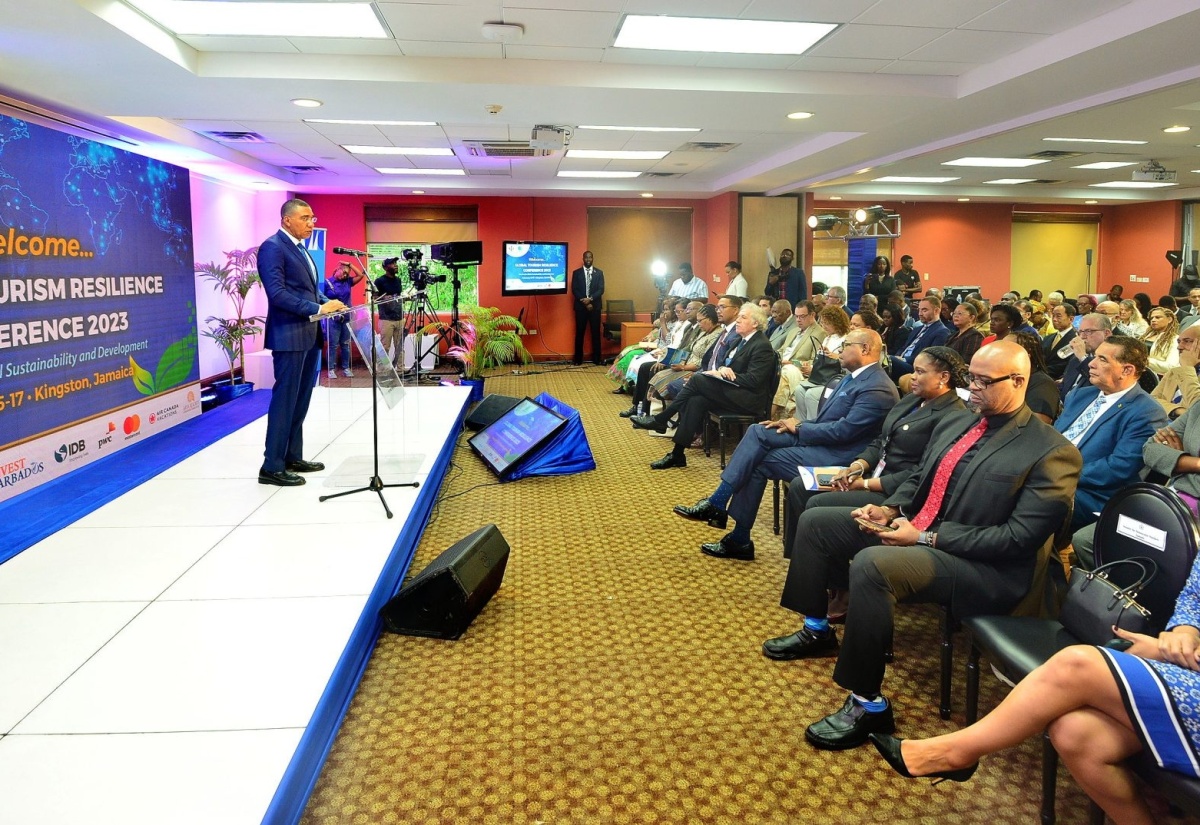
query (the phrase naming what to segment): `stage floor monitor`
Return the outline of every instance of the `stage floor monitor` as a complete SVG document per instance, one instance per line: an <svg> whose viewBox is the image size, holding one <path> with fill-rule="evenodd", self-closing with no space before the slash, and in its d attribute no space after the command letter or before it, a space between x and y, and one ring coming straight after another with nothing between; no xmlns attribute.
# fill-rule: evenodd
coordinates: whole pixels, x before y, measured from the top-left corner
<svg viewBox="0 0 1200 825"><path fill-rule="evenodd" d="M502 478L511 472L567 423L567 418L527 397L470 438L468 443L496 475Z"/></svg>

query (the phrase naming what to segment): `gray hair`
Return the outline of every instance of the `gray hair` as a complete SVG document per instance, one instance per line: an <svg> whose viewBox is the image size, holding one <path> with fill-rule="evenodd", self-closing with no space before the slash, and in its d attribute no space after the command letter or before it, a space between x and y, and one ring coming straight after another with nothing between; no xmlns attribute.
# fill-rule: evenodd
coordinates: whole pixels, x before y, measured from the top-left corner
<svg viewBox="0 0 1200 825"><path fill-rule="evenodd" d="M846 300L846 293L845 289L839 286L834 286L829 288L825 294L827 299L835 299L844 304Z"/></svg>
<svg viewBox="0 0 1200 825"><path fill-rule="evenodd" d="M739 311L739 315L745 315L752 319L755 323L757 331L761 332L765 330L768 320L766 312L756 304L748 303L743 305Z"/></svg>

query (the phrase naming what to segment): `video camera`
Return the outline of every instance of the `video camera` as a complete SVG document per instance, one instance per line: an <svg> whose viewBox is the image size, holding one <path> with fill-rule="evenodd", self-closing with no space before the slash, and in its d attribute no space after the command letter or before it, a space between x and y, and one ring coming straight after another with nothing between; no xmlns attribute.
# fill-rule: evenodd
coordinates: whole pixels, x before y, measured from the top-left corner
<svg viewBox="0 0 1200 825"><path fill-rule="evenodd" d="M423 266L423 252L418 249L412 248L403 250L402 254L407 264L408 273L414 288L420 291L425 290L430 284L446 282L447 275L432 275L427 266Z"/></svg>

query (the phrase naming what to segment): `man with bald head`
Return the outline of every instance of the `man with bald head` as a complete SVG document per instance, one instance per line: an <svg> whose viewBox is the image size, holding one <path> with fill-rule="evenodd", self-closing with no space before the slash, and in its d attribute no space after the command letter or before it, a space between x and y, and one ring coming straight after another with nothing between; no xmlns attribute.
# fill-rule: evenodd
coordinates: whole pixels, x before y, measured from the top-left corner
<svg viewBox="0 0 1200 825"><path fill-rule="evenodd" d="M856 328L846 335L839 357L847 374L837 386L829 390L815 419L801 422L793 418L750 426L722 474L720 484L711 495L692 506L675 506L674 513L724 529L728 516L733 516L737 527L718 542L702 544L701 551L717 558L753 560L754 548L750 535L768 479L790 480L796 477L798 466L848 465L881 431L884 418L898 400L898 392L885 371L879 365L883 342L876 331Z"/></svg>
<svg viewBox="0 0 1200 825"><path fill-rule="evenodd" d="M807 508L798 521L791 569L781 605L806 616L798 632L764 642L763 653L774 660L838 656L832 679L851 693L841 709L807 727L806 740L819 749L841 750L865 744L870 733L891 733L895 728L892 708L881 692L896 602L949 604L954 617L1019 612L1041 601L1048 567L1054 557L1054 536L1068 522L1083 460L1076 446L1035 416L1025 403L1031 361L1021 345L999 340L977 351L970 364L970 412L945 416L932 435L918 469L882 504L853 509L831 507ZM850 605L841 646L827 620L827 588L850 589Z"/></svg>

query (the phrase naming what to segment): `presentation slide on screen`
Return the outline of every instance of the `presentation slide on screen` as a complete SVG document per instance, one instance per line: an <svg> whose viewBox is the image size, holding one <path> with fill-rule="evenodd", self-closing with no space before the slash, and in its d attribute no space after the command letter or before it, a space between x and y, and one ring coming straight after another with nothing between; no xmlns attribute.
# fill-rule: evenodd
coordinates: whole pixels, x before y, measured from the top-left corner
<svg viewBox="0 0 1200 825"><path fill-rule="evenodd" d="M0 116L0 502L149 434L197 415L200 407L189 179L187 170L10 117Z"/></svg>
<svg viewBox="0 0 1200 825"><path fill-rule="evenodd" d="M566 245L561 243L505 243L505 290L551 290L564 288L567 274Z"/></svg>
<svg viewBox="0 0 1200 825"><path fill-rule="evenodd" d="M564 422L562 418L529 400L524 400L503 416L471 439L473 445L498 474L503 472L522 457Z"/></svg>

